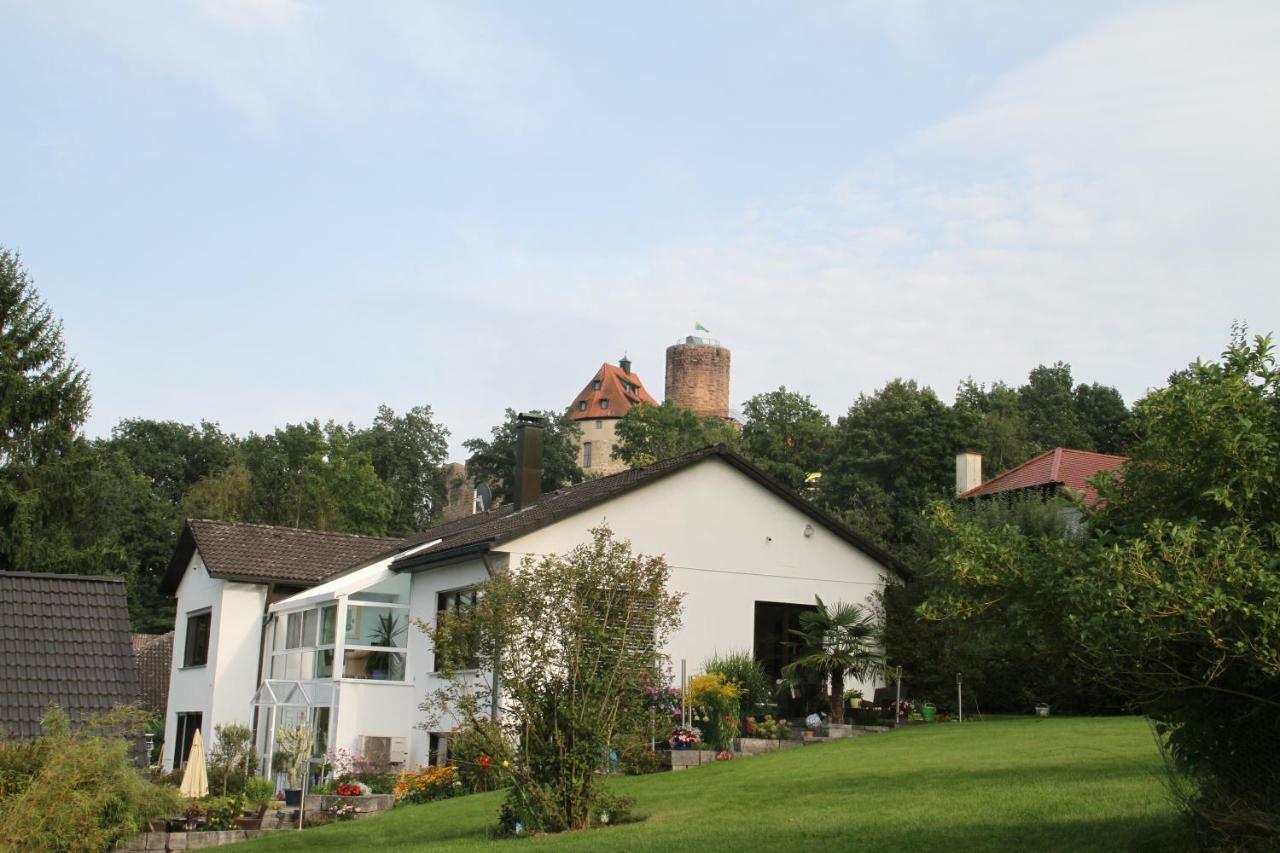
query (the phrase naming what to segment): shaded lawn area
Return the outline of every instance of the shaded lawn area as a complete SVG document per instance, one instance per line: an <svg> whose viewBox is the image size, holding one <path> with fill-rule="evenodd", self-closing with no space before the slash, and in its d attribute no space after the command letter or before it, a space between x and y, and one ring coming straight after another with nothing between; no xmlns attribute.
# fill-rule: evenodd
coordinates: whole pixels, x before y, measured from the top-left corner
<svg viewBox="0 0 1280 853"><path fill-rule="evenodd" d="M610 788L634 797L641 823L525 840L490 840L502 794L486 794L397 809L388 815L296 833L281 833L237 848L244 851L453 850L528 851L546 849L653 851L808 851L819 850L908 851L934 849L993 851L1178 850L1184 845L1179 820L1166 793L1163 765L1147 722L1139 717L1018 719L922 726L673 773L615 779Z"/></svg>

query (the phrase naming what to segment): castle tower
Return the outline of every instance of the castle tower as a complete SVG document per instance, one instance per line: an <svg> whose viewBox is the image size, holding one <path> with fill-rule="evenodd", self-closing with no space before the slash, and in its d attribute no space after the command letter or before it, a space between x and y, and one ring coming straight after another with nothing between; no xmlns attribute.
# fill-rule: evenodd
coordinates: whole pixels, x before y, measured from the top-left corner
<svg viewBox="0 0 1280 853"><path fill-rule="evenodd" d="M633 407L642 404L657 405L644 386L638 375L632 372L632 362L624 356L617 365L603 364L573 402L571 413L581 430L578 464L588 474L611 474L627 469L626 464L611 457L616 442L615 429L618 421Z"/></svg>
<svg viewBox="0 0 1280 853"><path fill-rule="evenodd" d="M708 337L688 336L666 349L665 397L667 401L692 411L701 417L729 418L730 351L720 345L719 341Z"/></svg>

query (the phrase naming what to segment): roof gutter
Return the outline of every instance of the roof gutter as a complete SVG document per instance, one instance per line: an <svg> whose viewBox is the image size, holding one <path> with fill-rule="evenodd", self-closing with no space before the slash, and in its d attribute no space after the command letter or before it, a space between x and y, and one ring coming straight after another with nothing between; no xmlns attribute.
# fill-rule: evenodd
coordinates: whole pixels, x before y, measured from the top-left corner
<svg viewBox="0 0 1280 853"><path fill-rule="evenodd" d="M495 543L494 539L487 540L437 552L411 556L392 563L391 570L398 572L417 572L437 568L471 559L486 554Z"/></svg>

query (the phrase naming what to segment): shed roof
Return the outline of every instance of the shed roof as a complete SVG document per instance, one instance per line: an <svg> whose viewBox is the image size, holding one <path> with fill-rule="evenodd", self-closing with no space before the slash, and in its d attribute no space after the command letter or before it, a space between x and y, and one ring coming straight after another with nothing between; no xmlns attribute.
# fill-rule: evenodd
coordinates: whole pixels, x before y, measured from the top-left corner
<svg viewBox="0 0 1280 853"><path fill-rule="evenodd" d="M59 574L0 572L0 681L0 728L25 739L40 734L39 721L51 704L59 704L72 720L81 720L123 704L138 702L140 695L132 647L125 584L121 578Z"/></svg>
<svg viewBox="0 0 1280 853"><path fill-rule="evenodd" d="M379 537L256 524L190 519L185 525L161 586L162 591L173 595L194 551L198 550L211 577L261 583L284 583L309 586L376 556L394 551L402 540L398 538Z"/></svg>
<svg viewBox="0 0 1280 853"><path fill-rule="evenodd" d="M1021 489L1064 486L1079 494L1084 503L1091 505L1097 500L1097 491L1087 480L1100 472L1117 470L1128 461L1127 457L1059 447L1039 455L960 495L961 498L971 498Z"/></svg>

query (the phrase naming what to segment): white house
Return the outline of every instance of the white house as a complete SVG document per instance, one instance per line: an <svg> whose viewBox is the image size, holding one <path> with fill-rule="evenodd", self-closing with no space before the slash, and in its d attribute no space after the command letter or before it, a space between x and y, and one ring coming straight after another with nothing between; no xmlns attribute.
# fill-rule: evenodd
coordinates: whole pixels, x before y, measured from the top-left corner
<svg viewBox="0 0 1280 853"><path fill-rule="evenodd" d="M685 660L691 675L714 653L750 649L775 676L788 657L787 631L818 594L826 601L866 602L900 566L887 554L724 447L711 447L539 496L541 435L536 423L519 426L519 456L516 498L510 505L436 526L401 543L390 553L372 555L314 587L269 603L262 597L243 603L250 622L263 625L260 635L244 628L235 655L257 664L256 640L261 643L262 677L255 692L243 679L216 681L212 707L237 709L243 719L253 702L260 755L270 757L278 725L306 716L322 731L325 743L412 766L439 759L447 752L447 720L435 733L418 730L420 702L440 685L429 640L412 622L427 621L473 596L477 583L529 556L565 552L589 539L589 530L604 521L639 553L665 556L671 568L670 587L685 594L682 625L666 649L677 668ZM179 682L176 651L174 685L170 693L170 724L188 688ZM180 615L189 609L184 587L178 590Z"/></svg>

